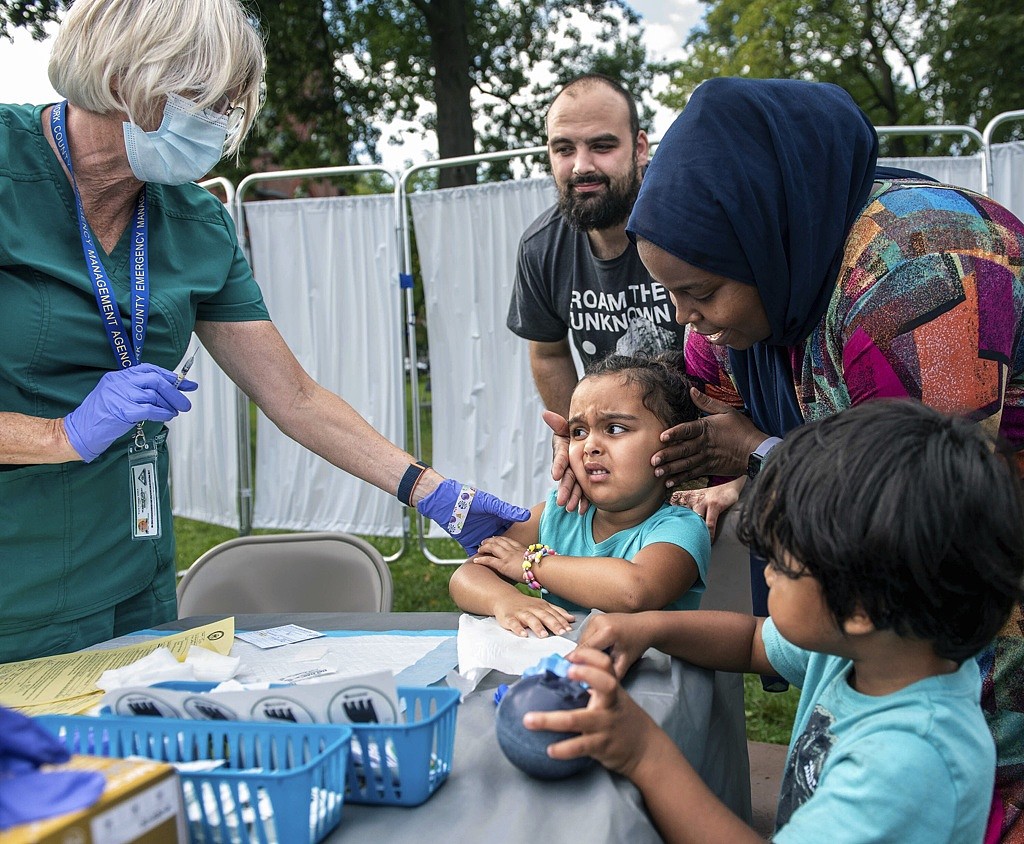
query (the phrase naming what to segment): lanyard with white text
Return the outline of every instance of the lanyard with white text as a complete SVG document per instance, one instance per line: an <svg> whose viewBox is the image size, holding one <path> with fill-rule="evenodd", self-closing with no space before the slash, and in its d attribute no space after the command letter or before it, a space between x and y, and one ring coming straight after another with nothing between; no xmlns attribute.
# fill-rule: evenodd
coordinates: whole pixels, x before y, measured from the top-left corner
<svg viewBox="0 0 1024 844"><path fill-rule="evenodd" d="M148 236L145 185L140 192L133 219L132 252L132 333L127 335L119 313L114 293L85 217L81 197L73 171L64 117L66 101L54 105L52 110L51 129L59 152L71 176L85 261L105 330L118 365L123 368L140 363L146 333L149 306L148 257Z"/></svg>
<svg viewBox="0 0 1024 844"><path fill-rule="evenodd" d="M66 101L54 105L51 114L51 129L55 143L71 177L84 257L105 331L119 367L126 368L140 363L147 328L149 307L148 240L146 188L141 189L133 218L132 245L132 333L126 333L118 308L114 292L85 217L80 192L74 175L65 121ZM133 446L129 450L129 461L132 525L132 539L155 539L161 535L158 474L156 449L151 448L139 422Z"/></svg>

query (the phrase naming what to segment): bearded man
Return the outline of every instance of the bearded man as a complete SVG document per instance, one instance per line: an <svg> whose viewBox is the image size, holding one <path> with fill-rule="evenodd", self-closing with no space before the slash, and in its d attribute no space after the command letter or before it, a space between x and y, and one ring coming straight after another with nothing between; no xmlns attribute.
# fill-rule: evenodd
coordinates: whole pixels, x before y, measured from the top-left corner
<svg viewBox="0 0 1024 844"><path fill-rule="evenodd" d="M676 323L674 307L663 287L652 281L625 232L625 225L637 195L650 150L647 135L641 128L635 99L617 81L599 74L586 74L567 83L552 100L546 119L548 156L560 200L540 216L524 232L518 248L516 277L507 319L508 328L528 341L532 374L545 408L566 417L571 393L579 378L568 339L570 335L583 366L610 353L653 353L683 346L683 327Z"/></svg>

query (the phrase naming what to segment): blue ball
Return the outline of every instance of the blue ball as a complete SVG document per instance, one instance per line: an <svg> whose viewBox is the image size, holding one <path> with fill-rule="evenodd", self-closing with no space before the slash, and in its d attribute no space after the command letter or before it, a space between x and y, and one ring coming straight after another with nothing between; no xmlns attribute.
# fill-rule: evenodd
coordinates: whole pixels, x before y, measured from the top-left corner
<svg viewBox="0 0 1024 844"><path fill-rule="evenodd" d="M546 672L524 677L511 686L502 698L497 710L496 732L500 747L509 761L525 773L538 779L553 780L571 776L591 766L595 761L588 756L569 760L551 759L546 752L548 745L578 735L577 733L529 730L523 726L522 720L525 712L568 710L586 707L590 695L581 683Z"/></svg>

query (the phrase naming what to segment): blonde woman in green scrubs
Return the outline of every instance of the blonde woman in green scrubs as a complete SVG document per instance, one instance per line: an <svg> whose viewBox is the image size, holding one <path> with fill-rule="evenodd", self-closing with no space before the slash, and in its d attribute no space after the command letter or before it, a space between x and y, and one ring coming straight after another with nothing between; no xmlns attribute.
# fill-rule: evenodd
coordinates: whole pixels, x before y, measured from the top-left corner
<svg viewBox="0 0 1024 844"><path fill-rule="evenodd" d="M0 307L4 315L0 354L0 663L64 652L175 618L174 546L163 423L190 408L189 392L197 386L170 371L183 357L193 329L219 365L283 431L333 464L393 494L453 531L467 549L529 514L480 491L456 521L454 504L464 490L381 437L347 402L319 386L303 370L274 327L222 204L196 184L225 153L234 153L254 121L265 63L262 39L238 0L77 0L68 12L53 46L49 70L52 84L67 100L51 106L0 106Z"/></svg>

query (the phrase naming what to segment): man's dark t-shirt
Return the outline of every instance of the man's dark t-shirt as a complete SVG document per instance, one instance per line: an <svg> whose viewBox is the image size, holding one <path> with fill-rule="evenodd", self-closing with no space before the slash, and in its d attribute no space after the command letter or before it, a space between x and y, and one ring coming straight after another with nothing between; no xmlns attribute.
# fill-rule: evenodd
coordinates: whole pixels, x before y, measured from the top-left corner
<svg viewBox="0 0 1024 844"><path fill-rule="evenodd" d="M576 230L565 222L556 205L544 212L525 230L519 245L515 280L506 326L523 339L545 342L561 341L571 331L572 341L585 365L614 351L621 354L650 353L682 348L684 327L675 323L675 309L665 288L651 280L632 242L619 257L607 261L593 256L586 233Z"/></svg>

